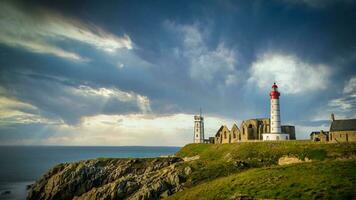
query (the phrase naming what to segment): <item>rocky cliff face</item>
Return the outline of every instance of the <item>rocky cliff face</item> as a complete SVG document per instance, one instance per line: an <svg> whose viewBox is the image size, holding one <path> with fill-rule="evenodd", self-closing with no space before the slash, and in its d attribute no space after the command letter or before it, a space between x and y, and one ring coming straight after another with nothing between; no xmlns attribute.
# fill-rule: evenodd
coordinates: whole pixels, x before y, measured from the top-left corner
<svg viewBox="0 0 356 200"><path fill-rule="evenodd" d="M32 186L28 194L27 200L44 200L59 199L63 200L70 199L139 199L156 199L170 195L182 189L183 184L190 173L190 169L183 169L176 166L182 161L180 158L156 158L154 159L100 159L83 161L74 163L62 164L55 167L48 172Z"/></svg>

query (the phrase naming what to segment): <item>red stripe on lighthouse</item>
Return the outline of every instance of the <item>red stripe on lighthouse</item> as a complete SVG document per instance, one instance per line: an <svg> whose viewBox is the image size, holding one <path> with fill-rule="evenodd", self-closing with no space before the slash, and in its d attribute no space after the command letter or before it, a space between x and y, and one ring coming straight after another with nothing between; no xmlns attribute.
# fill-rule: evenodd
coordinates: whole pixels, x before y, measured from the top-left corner
<svg viewBox="0 0 356 200"><path fill-rule="evenodd" d="M280 93L277 91L271 91L270 94L271 99L279 99Z"/></svg>

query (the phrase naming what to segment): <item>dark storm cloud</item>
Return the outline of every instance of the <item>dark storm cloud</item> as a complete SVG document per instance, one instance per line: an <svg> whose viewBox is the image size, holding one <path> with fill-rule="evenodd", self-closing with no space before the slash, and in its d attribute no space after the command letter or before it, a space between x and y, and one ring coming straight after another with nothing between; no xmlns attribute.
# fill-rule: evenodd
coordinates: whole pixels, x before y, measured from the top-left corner
<svg viewBox="0 0 356 200"><path fill-rule="evenodd" d="M317 126L324 124L335 103L344 99L352 105L346 109L335 109L345 117L355 116L354 95L342 92L350 79L355 76L356 48L355 3L347 1L329 1L324 4L320 1L304 1L300 3L293 1L182 1L177 2L165 1L117 1L101 3L94 1L79 2L67 1L40 1L8 2L31 19L31 23L38 24L40 31L20 33L33 39L40 37L41 46L35 51L24 44L15 44L4 41L0 45L0 83L7 91L6 95L35 106L43 117L62 120L66 123L73 125L79 123L82 117L103 114L124 114L148 111L156 114L195 113L202 107L205 113L237 119L260 117L267 117L269 112L268 96L269 84L263 89L258 87L258 83L269 81L275 77L254 76L272 69L264 68L273 57L277 60L271 66L283 65L290 58L294 59L295 71L285 72L293 87L303 87L303 83L308 83L305 90L295 93L282 90L282 121L308 126ZM37 22L38 14L46 15L54 13L60 21L52 21L63 23L73 28L78 22L86 33L93 33L94 36L83 38L61 35L61 40L57 39L58 34L44 23ZM101 88L131 94L133 98L129 100L111 96L105 97ZM127 45L122 48L106 44L105 39ZM313 80L321 77L325 83L325 87L315 86ZM42 38L42 31L50 33L52 39ZM148 102L137 102L141 97L147 97ZM319 66L324 71L325 77L316 70ZM255 64L257 71L255 75L251 70ZM105 30L103 35L96 30L100 29ZM97 93L88 96L85 92ZM104 51L114 49L114 53ZM91 26L97 27L92 31Z"/></svg>

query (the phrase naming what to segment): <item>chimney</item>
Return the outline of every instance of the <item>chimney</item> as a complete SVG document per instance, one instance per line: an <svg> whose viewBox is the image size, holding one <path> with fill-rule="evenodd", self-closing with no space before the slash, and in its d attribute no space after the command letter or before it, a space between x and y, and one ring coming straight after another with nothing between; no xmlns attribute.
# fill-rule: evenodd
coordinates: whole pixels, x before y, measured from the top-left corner
<svg viewBox="0 0 356 200"><path fill-rule="evenodd" d="M331 115L331 120L334 121L335 119L333 112Z"/></svg>

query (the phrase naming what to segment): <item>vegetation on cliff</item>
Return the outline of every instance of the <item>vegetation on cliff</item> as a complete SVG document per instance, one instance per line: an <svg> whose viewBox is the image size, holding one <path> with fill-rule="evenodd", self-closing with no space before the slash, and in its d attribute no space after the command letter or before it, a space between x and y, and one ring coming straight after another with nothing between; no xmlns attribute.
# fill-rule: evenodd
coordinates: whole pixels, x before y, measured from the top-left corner
<svg viewBox="0 0 356 200"><path fill-rule="evenodd" d="M356 187L356 159L350 160L339 160L311 162L303 164L267 167L251 169L240 173L237 173L200 184L196 186L177 193L167 199L202 199L206 200L211 199L248 199L253 198L268 199L351 199L356 196L355 185Z"/></svg>
<svg viewBox="0 0 356 200"><path fill-rule="evenodd" d="M187 165L191 167L193 172L187 181L186 186L192 186L200 183L201 182L212 180L218 177L226 176L253 168L267 167L269 166L278 165L278 160L284 156L296 157L302 160L311 160L315 161L332 160L342 158L351 158L356 156L356 143L344 143L340 144L334 143L318 143L306 141L283 141L279 142L249 142L237 144L224 144L220 145L212 144L189 144L182 148L176 155L179 157L188 157L199 156L200 159L191 162L187 162L182 165L186 166Z"/></svg>
<svg viewBox="0 0 356 200"><path fill-rule="evenodd" d="M28 199L157 199L161 198L178 199L239 199L244 196L250 198L277 198L288 199L293 198L297 199L324 198L338 198L343 199L355 196L356 172L356 143L331 144L327 143L316 143L304 141L285 141L281 142L253 142L215 145L211 144L189 144L176 153L175 157L144 159L100 159L57 165L32 186ZM287 163L299 163L286 165L279 166Z"/></svg>

